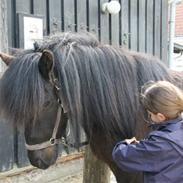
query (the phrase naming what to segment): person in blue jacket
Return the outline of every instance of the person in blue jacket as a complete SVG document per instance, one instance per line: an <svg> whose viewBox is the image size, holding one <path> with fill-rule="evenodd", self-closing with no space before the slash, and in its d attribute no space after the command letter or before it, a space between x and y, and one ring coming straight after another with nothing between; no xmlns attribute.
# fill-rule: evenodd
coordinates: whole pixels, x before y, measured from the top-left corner
<svg viewBox="0 0 183 183"><path fill-rule="evenodd" d="M121 170L130 172L137 171L142 171L144 174L144 183L183 183L183 120L181 116L183 109L183 94L181 90L172 84L166 81L159 81L146 85L144 91L141 95L143 108L144 107L149 115L152 122L152 126L154 130L148 134L147 138L137 141L135 137L120 142L116 144L113 150L112 155L114 160Z"/></svg>

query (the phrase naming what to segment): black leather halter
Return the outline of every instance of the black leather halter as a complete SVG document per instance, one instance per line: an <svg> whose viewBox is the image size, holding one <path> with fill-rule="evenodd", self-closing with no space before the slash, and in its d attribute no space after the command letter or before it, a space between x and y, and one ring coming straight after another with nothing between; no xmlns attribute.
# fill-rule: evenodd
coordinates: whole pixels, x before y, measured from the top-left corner
<svg viewBox="0 0 183 183"><path fill-rule="evenodd" d="M51 70L50 77L50 82L53 86L55 91L55 93L58 103L58 107L56 119L55 124L51 138L47 141L40 143L32 145L25 143L26 149L30 151L40 150L57 144L62 144L67 147L71 147L75 148L77 147L73 144L71 144L67 143L64 137L62 137L58 139L56 137L58 131L59 125L61 121L62 113L63 110L64 112L63 104L62 106L61 98L59 94L60 94L60 88L58 80L55 76L54 72L52 71ZM79 143L79 147L81 147L88 144L88 142L87 141Z"/></svg>
<svg viewBox="0 0 183 183"><path fill-rule="evenodd" d="M51 71L50 76L50 82L53 86L55 91L58 104L57 114L55 124L51 138L49 140L38 144L30 145L26 143L25 145L26 145L27 150L32 151L36 150L40 150L54 145L57 144L59 144L64 143L62 137L61 139L57 139L56 137L58 130L62 115L63 106L61 102L61 100L59 94L60 89L57 78L55 76L53 71Z"/></svg>

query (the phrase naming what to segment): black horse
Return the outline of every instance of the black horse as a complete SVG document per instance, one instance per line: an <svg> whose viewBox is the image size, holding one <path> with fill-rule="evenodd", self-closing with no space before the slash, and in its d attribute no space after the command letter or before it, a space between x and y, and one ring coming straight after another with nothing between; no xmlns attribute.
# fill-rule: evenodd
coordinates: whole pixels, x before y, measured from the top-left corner
<svg viewBox="0 0 183 183"><path fill-rule="evenodd" d="M86 134L87 138L92 150L96 156L108 164L116 177L118 183L143 183L142 178L140 174L136 173L131 174L120 170L113 161L111 156L113 147L118 141L135 136L141 139L148 131L144 116L145 112L140 103L139 93L142 85L150 80L166 80L173 81L168 69L156 58L144 54L113 47L109 45L103 45L98 42L96 38L88 33L63 33L61 35L47 38L40 44L35 44L35 49L26 51L9 60L5 56L4 59L9 65L0 82L0 104L1 114L21 127L23 127L28 148L28 155L31 163L35 166L45 169L55 162L58 155L58 148L55 139L62 137L64 134L68 117L74 130L75 144L78 147L80 143L80 135L79 126L82 126ZM67 117L62 113L67 112ZM55 138L52 138L55 132ZM50 137L51 141L48 146Z"/></svg>

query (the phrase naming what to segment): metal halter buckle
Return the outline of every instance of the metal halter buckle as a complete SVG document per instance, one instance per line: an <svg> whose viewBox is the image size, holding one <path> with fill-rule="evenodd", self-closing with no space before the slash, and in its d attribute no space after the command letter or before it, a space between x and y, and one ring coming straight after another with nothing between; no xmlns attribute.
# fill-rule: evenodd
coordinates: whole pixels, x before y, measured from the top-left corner
<svg viewBox="0 0 183 183"><path fill-rule="evenodd" d="M55 145L56 143L56 139L52 138L49 139L51 140L49 140L51 145Z"/></svg>

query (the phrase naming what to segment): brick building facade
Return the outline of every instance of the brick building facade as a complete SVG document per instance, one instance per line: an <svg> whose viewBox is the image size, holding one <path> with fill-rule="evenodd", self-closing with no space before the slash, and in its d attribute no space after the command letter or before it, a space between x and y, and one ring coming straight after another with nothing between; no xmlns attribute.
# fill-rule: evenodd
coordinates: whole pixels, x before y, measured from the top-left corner
<svg viewBox="0 0 183 183"><path fill-rule="evenodd" d="M179 71L183 71L183 56L182 52L183 44L183 0L182 1L182 2L176 6L176 15L175 26L175 30L174 47L174 58L173 65L172 69Z"/></svg>
<svg viewBox="0 0 183 183"><path fill-rule="evenodd" d="M176 25L175 30L175 36L178 37L183 37L183 2L182 0L181 4L177 5L176 10L176 18L175 27Z"/></svg>

